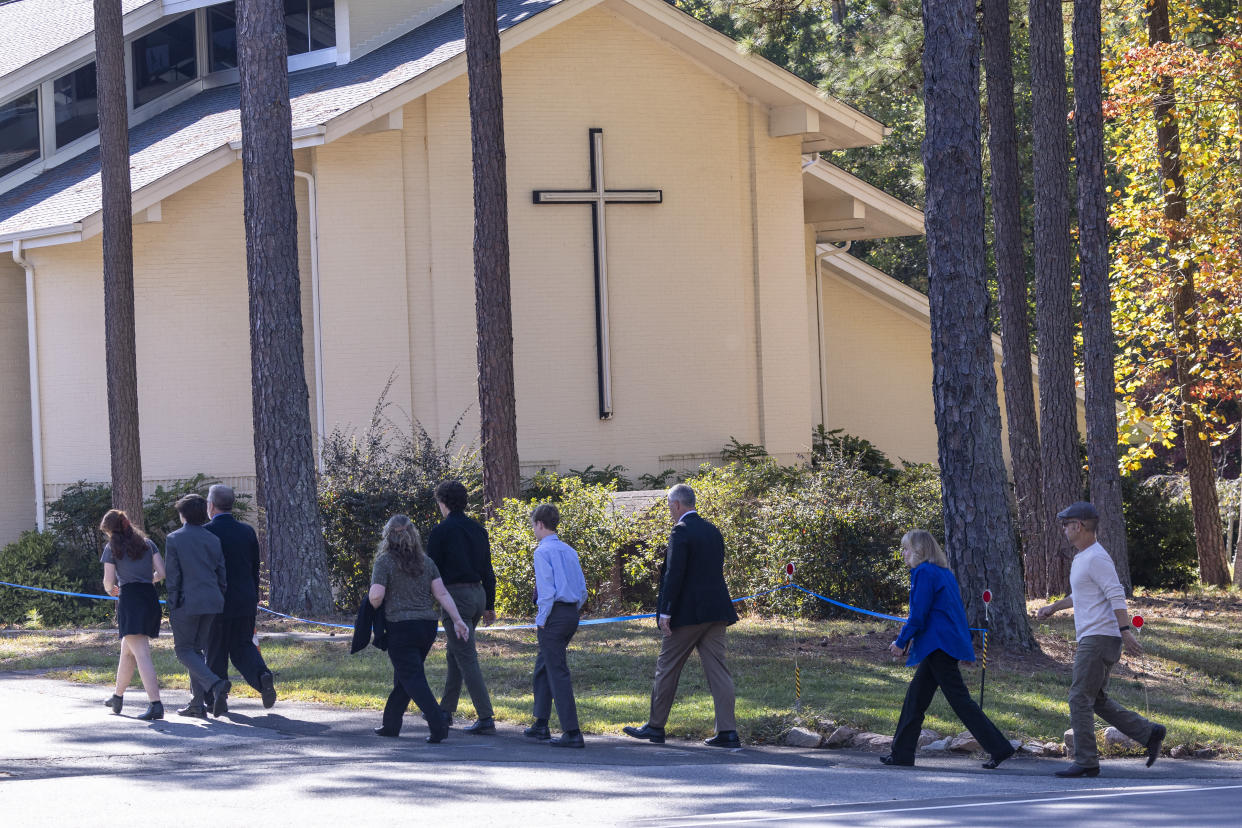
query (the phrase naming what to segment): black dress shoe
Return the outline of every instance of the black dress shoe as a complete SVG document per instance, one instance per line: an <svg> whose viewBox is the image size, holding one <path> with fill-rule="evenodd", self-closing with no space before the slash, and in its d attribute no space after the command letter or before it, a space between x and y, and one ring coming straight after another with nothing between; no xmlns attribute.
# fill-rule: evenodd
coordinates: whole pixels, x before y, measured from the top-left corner
<svg viewBox="0 0 1242 828"><path fill-rule="evenodd" d="M714 737L704 740L704 744L708 746L737 749L741 747L740 740L736 731L731 730L718 732Z"/></svg>
<svg viewBox="0 0 1242 828"><path fill-rule="evenodd" d="M391 730L382 726L373 729L373 731L377 736L389 738L395 738L399 736L399 731Z"/></svg>
<svg viewBox="0 0 1242 828"><path fill-rule="evenodd" d="M453 713L441 709L442 714L445 727L451 728L453 723ZM430 724L430 721L425 713L421 717Z"/></svg>
<svg viewBox="0 0 1242 828"><path fill-rule="evenodd" d="M425 739L426 743L437 744L445 740L449 734L449 728L446 724L440 726L431 728L431 733Z"/></svg>
<svg viewBox="0 0 1242 828"><path fill-rule="evenodd" d="M113 714L119 715L122 709L123 703L123 697L114 694L103 703L112 710Z"/></svg>
<svg viewBox="0 0 1242 828"><path fill-rule="evenodd" d="M232 686L230 680L223 679L211 689L214 697L211 709L212 714L218 717L223 715L228 712L227 698Z"/></svg>
<svg viewBox="0 0 1242 828"><path fill-rule="evenodd" d="M585 748L584 739L580 730L575 730L564 733L558 738L549 740L547 743L554 747L571 748Z"/></svg>
<svg viewBox="0 0 1242 828"><path fill-rule="evenodd" d="M1146 743L1147 755L1146 766L1151 767L1160 755L1162 743L1166 735L1166 729L1163 725L1155 724L1149 737Z"/></svg>
<svg viewBox="0 0 1242 828"><path fill-rule="evenodd" d="M192 705L178 710L177 713L179 716L191 718L207 719L207 711L202 706Z"/></svg>
<svg viewBox="0 0 1242 828"><path fill-rule="evenodd" d="M273 675L270 671L263 674L260 678L260 693L263 706L266 710L272 708L276 702L277 698L274 686L274 679Z"/></svg>
<svg viewBox="0 0 1242 828"><path fill-rule="evenodd" d="M993 769L997 769L1001 763L1010 758L1017 752L1011 749L1010 751L998 756L992 756L992 758L982 764L982 768L991 770Z"/></svg>
<svg viewBox="0 0 1242 828"><path fill-rule="evenodd" d="M1068 768L1055 772L1055 776L1063 778L1080 778L1084 777L1093 778L1098 776L1100 772L1099 767L1083 767L1076 764L1071 764Z"/></svg>
<svg viewBox="0 0 1242 828"><path fill-rule="evenodd" d="M161 701L149 702L147 709L143 713L136 717L137 719L147 721L161 720L164 719L164 709Z"/></svg>
<svg viewBox="0 0 1242 828"><path fill-rule="evenodd" d="M524 729L523 734L527 737L542 741L550 740L552 737L548 726L535 724Z"/></svg>
<svg viewBox="0 0 1242 828"><path fill-rule="evenodd" d="M464 733L476 735L493 735L497 732L493 717L485 717L462 729Z"/></svg>
<svg viewBox="0 0 1242 828"><path fill-rule="evenodd" d="M880 762L885 765L890 766L911 767L915 765L913 760L907 760L899 759L890 754L881 757Z"/></svg>
<svg viewBox="0 0 1242 828"><path fill-rule="evenodd" d="M649 724L645 724L641 727L625 726L622 731L627 735L637 739L647 740L653 743L662 744L665 742L665 732L663 727L656 727Z"/></svg>

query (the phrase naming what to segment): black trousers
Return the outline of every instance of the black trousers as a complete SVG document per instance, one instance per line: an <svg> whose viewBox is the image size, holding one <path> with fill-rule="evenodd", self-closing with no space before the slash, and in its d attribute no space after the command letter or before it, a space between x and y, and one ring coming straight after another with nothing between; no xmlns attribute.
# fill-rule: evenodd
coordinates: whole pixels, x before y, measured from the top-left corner
<svg viewBox="0 0 1242 828"><path fill-rule="evenodd" d="M223 678L228 678L229 660L248 684L257 691L261 690L260 679L264 674L270 672L254 642L256 616L227 617L220 614L212 625L207 650L207 661L212 672Z"/></svg>
<svg viewBox="0 0 1242 828"><path fill-rule="evenodd" d="M891 756L900 761L913 761L925 714L937 689L941 689L954 712L983 748L993 757L1006 757L1012 753L1012 746L971 697L961 676L958 661L941 650L937 649L924 658L917 668L907 691L892 745Z"/></svg>
<svg viewBox="0 0 1242 828"><path fill-rule="evenodd" d="M436 697L428 685L423 665L437 635L437 622L433 620L412 620L388 623L388 654L394 670L394 682L384 710L382 725L393 734L400 731L404 715L411 700L415 703L426 718L433 733L447 724Z"/></svg>
<svg viewBox="0 0 1242 828"><path fill-rule="evenodd" d="M536 719L549 719L554 701L562 731L572 731L580 729L567 659L567 647L579 626L579 612L576 604L559 602L554 604L542 628L537 631L539 647L534 669L533 682L534 699L533 714Z"/></svg>

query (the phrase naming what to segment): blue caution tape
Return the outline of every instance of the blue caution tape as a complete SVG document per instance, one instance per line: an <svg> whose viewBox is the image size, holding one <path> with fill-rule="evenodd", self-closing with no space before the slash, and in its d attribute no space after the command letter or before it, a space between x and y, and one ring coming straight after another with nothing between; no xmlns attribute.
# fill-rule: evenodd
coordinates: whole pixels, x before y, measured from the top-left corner
<svg viewBox="0 0 1242 828"><path fill-rule="evenodd" d="M732 600L733 604L762 597L787 589L793 588L832 605L857 613L890 621L905 623L907 619L863 609L837 601L807 589L795 583L787 583L769 590ZM35 587L0 581L0 585L36 592L72 597L117 601L116 597L105 595L81 593ZM330 623L284 614L259 605L258 609L275 616L306 624L342 629L354 629L353 625ZM580 622L580 626L586 626L635 620L656 618L656 613L639 614L586 620ZM495 630L512 630L535 629L537 625L531 624L484 627L480 629ZM971 630L986 633L987 629L971 628ZM167 603L161 599L160 604Z"/></svg>

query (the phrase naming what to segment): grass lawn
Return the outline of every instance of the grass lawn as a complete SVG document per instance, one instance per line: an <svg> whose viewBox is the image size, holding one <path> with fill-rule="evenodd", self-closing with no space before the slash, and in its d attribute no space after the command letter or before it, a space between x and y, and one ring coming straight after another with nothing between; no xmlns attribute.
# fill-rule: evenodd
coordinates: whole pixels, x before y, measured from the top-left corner
<svg viewBox="0 0 1242 828"><path fill-rule="evenodd" d="M897 627L883 622L844 620L794 622L748 617L729 631L730 664L737 686L737 713L744 740L773 742L792 725L824 719L891 735L912 670L886 653ZM1126 657L1115 672L1110 693L1126 706L1150 714L1169 728L1166 745L1208 744L1237 759L1242 755L1242 609L1234 595L1148 595L1136 598L1130 607L1148 620L1140 636L1148 655L1137 661ZM570 658L582 727L588 732L618 732L623 725L645 722L658 638L652 621L581 627L571 646ZM985 710L1009 736L1059 741L1069 722L1067 701L1073 636L1072 615L1065 613L1035 627L1043 653L989 652ZM350 657L348 634L310 640L271 638L262 641L263 655L276 674L280 697L379 711L392 681L387 656L373 648ZM0 633L0 671L50 669L53 676L106 686L114 680L118 646L114 630L70 631L6 630ZM527 722L532 700L530 677L537 647L533 631L480 631L480 653L498 719ZM712 704L702 670L693 656L683 675L669 726L670 735L699 737L712 734ZM187 688L187 677L174 657L167 629L154 646L162 687ZM939 694L924 725L947 735L964 730ZM443 636L427 661L432 689L443 687ZM794 656L802 669L802 710L794 714ZM977 698L981 667L963 664L963 674ZM473 714L467 693L458 715ZM263 630L309 629L278 624ZM255 697L244 685L235 695Z"/></svg>

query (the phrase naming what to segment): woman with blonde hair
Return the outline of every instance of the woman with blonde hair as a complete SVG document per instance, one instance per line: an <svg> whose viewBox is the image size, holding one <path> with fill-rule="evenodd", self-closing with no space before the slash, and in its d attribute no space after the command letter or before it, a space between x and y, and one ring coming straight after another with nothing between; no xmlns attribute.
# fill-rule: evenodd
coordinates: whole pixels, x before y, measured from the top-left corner
<svg viewBox="0 0 1242 828"><path fill-rule="evenodd" d="M154 583L165 578L165 566L157 547L142 531L134 527L123 511L113 509L107 512L101 521L100 529L108 538L100 561L104 564L104 586L107 593L118 598L117 616L121 648L114 693L105 703L115 715L121 712L124 694L137 668L149 701L146 711L136 718L148 721L164 718L157 676L150 650L150 639L158 637L161 623L161 610Z"/></svg>
<svg viewBox="0 0 1242 828"><path fill-rule="evenodd" d="M374 565L368 598L372 606L384 609L388 640L387 652L394 668L394 683L383 713L382 726L374 730L378 736L398 737L409 701L414 700L428 723L430 734L425 741L438 744L447 736L450 722L440 707L426 680L424 661L435 640L439 615L434 604L438 602L453 623L455 634L463 641L469 637L470 629L461 617L453 600L443 583L436 565L425 555L417 527L406 515L395 515L385 525Z"/></svg>
<svg viewBox="0 0 1242 828"><path fill-rule="evenodd" d="M901 542L902 557L911 570L909 616L898 637L888 648L893 655L900 656L909 648L908 666L918 665L905 697L890 754L880 758L884 765L912 766L926 711L939 687L955 713L991 758L983 767L992 770L1015 752L1013 747L970 696L961 675L958 661L975 661L973 646L959 587L944 553L932 535L922 529L906 532Z"/></svg>

